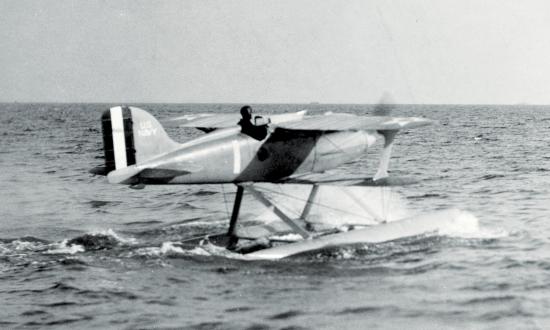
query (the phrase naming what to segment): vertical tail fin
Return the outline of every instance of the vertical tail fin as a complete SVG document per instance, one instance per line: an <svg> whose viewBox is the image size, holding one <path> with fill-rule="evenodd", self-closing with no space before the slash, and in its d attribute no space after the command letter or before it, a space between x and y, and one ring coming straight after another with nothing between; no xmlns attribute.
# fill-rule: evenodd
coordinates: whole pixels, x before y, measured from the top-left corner
<svg viewBox="0 0 550 330"><path fill-rule="evenodd" d="M180 145L170 139L160 124L152 115L141 109L134 107L117 106L105 111L102 116L102 125L105 159L106 173L110 172L116 169L121 169L132 165L139 164L162 154L175 150Z"/></svg>

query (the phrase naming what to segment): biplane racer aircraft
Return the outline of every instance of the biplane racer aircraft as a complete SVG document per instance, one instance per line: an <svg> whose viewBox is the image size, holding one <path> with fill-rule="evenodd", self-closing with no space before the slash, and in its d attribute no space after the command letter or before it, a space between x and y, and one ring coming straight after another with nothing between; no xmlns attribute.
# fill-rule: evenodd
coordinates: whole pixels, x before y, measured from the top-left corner
<svg viewBox="0 0 550 330"><path fill-rule="evenodd" d="M252 118L250 109L244 106L241 111L242 119L234 115L220 114L190 115L169 120L183 127L194 127L206 132L203 136L181 144L170 139L161 125L152 115L136 107L117 106L103 112L102 123L105 158L105 172L110 183L125 184L138 188L153 184L198 184L231 183L238 186L227 233L223 235L225 246L234 251L245 253L255 258L277 259L303 252L337 245L380 242L437 231L441 226L454 221L461 213L457 210L448 210L392 222L380 222L375 225L347 231L312 231L305 222L321 185L377 186L398 185L404 181L388 177L388 166L395 135L399 130L419 127L431 124L431 120L416 117L362 116L341 113L307 116L305 111ZM362 157L380 135L385 138L377 174L372 178L335 178L307 179L307 174L323 172ZM267 196L254 186L258 183L307 185L309 192L299 218L289 216ZM280 226L238 232L237 225L243 194L245 190L281 219ZM291 232L300 238L285 243L280 234Z"/></svg>

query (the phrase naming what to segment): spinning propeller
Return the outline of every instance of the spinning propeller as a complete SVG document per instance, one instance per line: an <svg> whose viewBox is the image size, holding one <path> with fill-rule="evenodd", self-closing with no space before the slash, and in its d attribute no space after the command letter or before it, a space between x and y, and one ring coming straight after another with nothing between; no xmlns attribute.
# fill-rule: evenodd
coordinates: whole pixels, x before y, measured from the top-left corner
<svg viewBox="0 0 550 330"><path fill-rule="evenodd" d="M373 115L378 116L390 116L392 111L395 109L395 103L390 93L389 92L385 92L378 103L374 107Z"/></svg>
<svg viewBox="0 0 550 330"><path fill-rule="evenodd" d="M383 136L384 136L384 146L380 157L380 161L379 166L377 172L373 178L373 181L375 181L387 178L389 176L388 172L389 162L391 156L391 152L393 144L394 138L398 130L381 130L377 132ZM375 105L373 113L376 116L390 116L391 112L395 109L395 104L389 92L385 92L380 100L378 104Z"/></svg>

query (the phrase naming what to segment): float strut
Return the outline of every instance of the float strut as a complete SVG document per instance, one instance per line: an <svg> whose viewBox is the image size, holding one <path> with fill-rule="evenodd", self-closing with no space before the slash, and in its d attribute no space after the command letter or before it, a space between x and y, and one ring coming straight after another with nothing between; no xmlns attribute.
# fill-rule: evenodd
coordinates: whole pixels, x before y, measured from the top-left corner
<svg viewBox="0 0 550 330"><path fill-rule="evenodd" d="M227 247L229 249L234 248L238 241L238 238L235 233L236 225L238 218L242 199L244 190L243 186L237 185L237 190L234 203L231 217L228 231L227 236L228 234L229 239Z"/></svg>
<svg viewBox="0 0 550 330"><path fill-rule="evenodd" d="M307 222L306 219L310 212L313 205L314 205L313 202L316 196L319 189L319 185L315 184L316 185L313 185L309 195L305 206L299 218Z"/></svg>

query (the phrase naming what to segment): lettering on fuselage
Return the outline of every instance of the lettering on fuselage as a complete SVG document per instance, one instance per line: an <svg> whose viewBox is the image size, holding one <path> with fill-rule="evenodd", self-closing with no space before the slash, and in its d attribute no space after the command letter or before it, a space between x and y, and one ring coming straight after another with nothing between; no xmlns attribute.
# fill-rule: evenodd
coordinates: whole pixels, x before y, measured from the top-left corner
<svg viewBox="0 0 550 330"><path fill-rule="evenodd" d="M154 126L150 120L145 120L147 121L141 121L139 122L139 126L137 132L138 136L147 137L156 135L158 131L158 128L154 127Z"/></svg>

